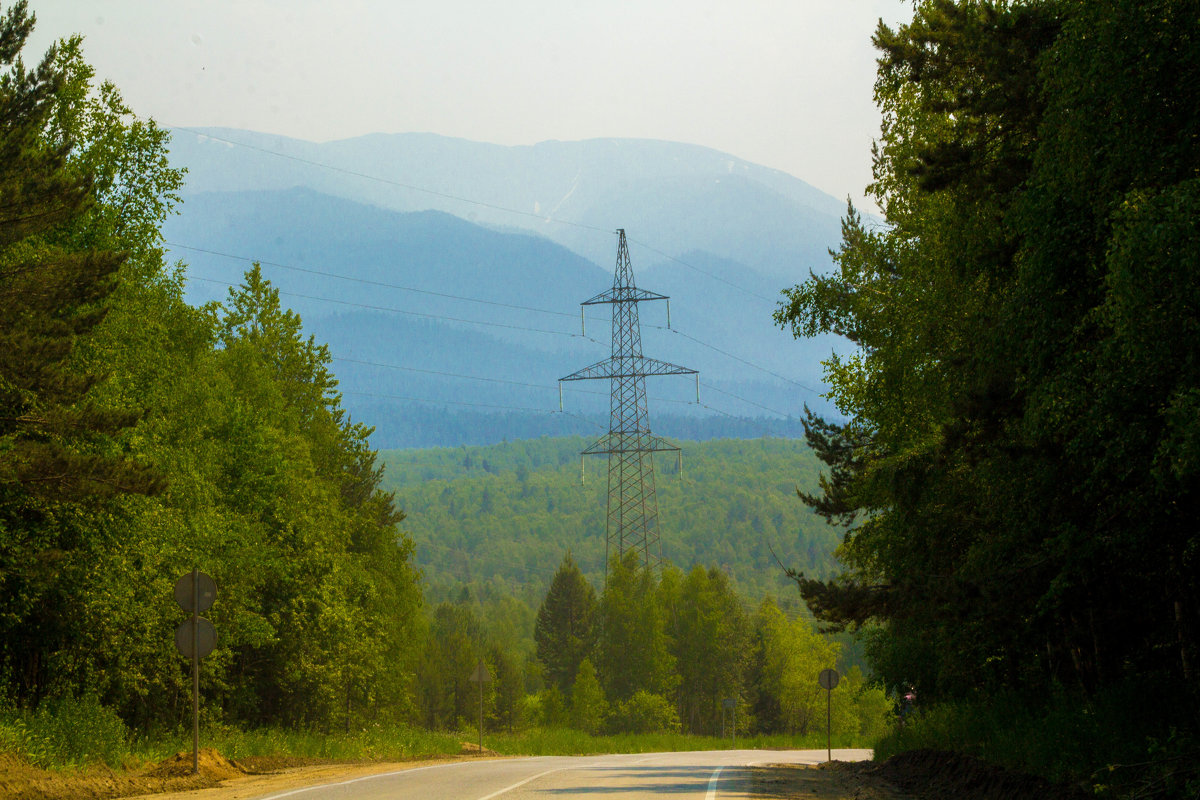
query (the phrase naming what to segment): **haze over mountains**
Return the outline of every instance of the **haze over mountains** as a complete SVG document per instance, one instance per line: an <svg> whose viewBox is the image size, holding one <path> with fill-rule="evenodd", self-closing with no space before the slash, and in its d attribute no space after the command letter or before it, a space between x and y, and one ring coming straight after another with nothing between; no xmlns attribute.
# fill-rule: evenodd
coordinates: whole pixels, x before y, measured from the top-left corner
<svg viewBox="0 0 1200 800"><path fill-rule="evenodd" d="M374 447L477 443L545 434L598 434L607 424L608 385L599 381L564 385L564 414L558 414L557 378L606 357L610 348L608 307L590 307L582 327L579 303L611 285L618 226L627 229L637 285L670 296L670 331L664 302L640 304L645 354L701 370L700 406L694 381L684 378L648 379L655 432L679 436L794 434L798 426L780 417L798 414L804 403L823 409L819 362L835 346L829 339L797 343L770 319L782 289L829 265L828 249L837 245L844 204L791 176L693 145L641 140L599 140L505 147L421 134L375 135L321 145L242 130L175 131L171 161L188 169L183 206L163 229L173 255L189 264L189 296L195 303L222 298L254 259L319 341L328 342L351 416L377 426ZM761 418L737 424L733 417Z"/></svg>

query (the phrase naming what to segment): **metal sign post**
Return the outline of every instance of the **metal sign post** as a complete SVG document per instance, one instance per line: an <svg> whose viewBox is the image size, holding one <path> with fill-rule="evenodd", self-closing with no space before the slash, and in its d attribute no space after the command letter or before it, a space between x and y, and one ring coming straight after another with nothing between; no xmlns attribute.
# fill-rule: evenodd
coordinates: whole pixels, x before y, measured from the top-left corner
<svg viewBox="0 0 1200 800"><path fill-rule="evenodd" d="M174 597L183 610L190 613L190 618L178 626L175 633L176 646L180 653L191 660L192 671L193 727L193 774L198 774L199 726L199 660L211 653L215 646L216 634L214 626L206 619L200 617L199 613L210 608L215 600L216 588L212 578L194 568L191 572L184 575L175 584Z"/></svg>
<svg viewBox="0 0 1200 800"><path fill-rule="evenodd" d="M832 691L839 683L840 677L835 669L823 669L818 676L818 684L827 691L827 761L832 762L831 749L831 695Z"/></svg>
<svg viewBox="0 0 1200 800"><path fill-rule="evenodd" d="M725 713L727 711L731 712L732 722L732 747L736 750L736 709L737 697L722 698L722 721L724 727Z"/></svg>
<svg viewBox="0 0 1200 800"><path fill-rule="evenodd" d="M470 678L471 682L476 682L479 686L479 754L482 755L483 751L483 690L484 684L492 679L487 667L482 658L478 662L477 666Z"/></svg>

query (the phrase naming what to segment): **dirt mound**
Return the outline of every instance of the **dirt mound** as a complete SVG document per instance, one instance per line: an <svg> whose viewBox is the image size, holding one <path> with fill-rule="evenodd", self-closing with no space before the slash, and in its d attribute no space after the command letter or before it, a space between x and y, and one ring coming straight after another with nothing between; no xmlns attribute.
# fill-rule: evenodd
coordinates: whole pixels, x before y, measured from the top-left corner
<svg viewBox="0 0 1200 800"><path fill-rule="evenodd" d="M931 750L917 750L896 755L882 764L870 769L889 782L921 800L1065 800L1085 800L1089 796L1076 787L1051 784L1043 779L1005 769L965 755Z"/></svg>
<svg viewBox="0 0 1200 800"><path fill-rule="evenodd" d="M497 752L485 747L481 748L478 742L460 742L461 748L459 752L460 755L472 755L497 756Z"/></svg>
<svg viewBox="0 0 1200 800"><path fill-rule="evenodd" d="M203 748L197 753L196 765L199 775L214 780L224 780L245 774L245 770L212 748ZM193 776L193 757L191 752L180 752L150 768L147 774L156 778Z"/></svg>
<svg viewBox="0 0 1200 800"><path fill-rule="evenodd" d="M245 776L247 772L213 749L200 750L198 761L199 774L192 774L192 756L190 752L181 752L159 763L141 769L116 771L100 765L78 770L42 770L11 754L0 754L0 798L7 800L103 800L125 796L184 791L213 787L228 779Z"/></svg>

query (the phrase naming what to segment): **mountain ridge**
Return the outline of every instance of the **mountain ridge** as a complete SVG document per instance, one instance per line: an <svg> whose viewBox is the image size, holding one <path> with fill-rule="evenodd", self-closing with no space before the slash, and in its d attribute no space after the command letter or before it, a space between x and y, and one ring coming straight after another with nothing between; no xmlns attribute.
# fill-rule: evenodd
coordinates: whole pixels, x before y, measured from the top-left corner
<svg viewBox="0 0 1200 800"><path fill-rule="evenodd" d="M573 227L600 240L591 259L534 229L465 217L441 207L401 211L378 204L373 197L332 194L313 184L314 169L324 181L332 171L259 153L257 176L245 162L246 149L210 140L201 163L188 165L192 181L179 214L168 219L163 234L172 255L188 261L188 300L197 303L222 299L254 260L303 320L307 331L329 346L348 409L355 417L376 425L376 447L403 447L431 440L398 419L420 402L425 410L413 416L429 420L429 406L534 415L538 424L495 423L477 437L445 427L447 438L433 443L493 443L514 430L539 431L539 435L583 431L543 416L556 412L557 379L609 353L608 309L580 309L580 302L611 286L616 236L581 223ZM677 251L651 249L630 235L637 285L672 297L669 317L663 304L650 304L640 313L645 354L701 370L701 396L692 381L649 380L653 408L688 417L797 417L806 402L825 412L819 362L834 348L834 340L798 341L776 327L771 316L785 281L753 264L706 250L699 241ZM659 214L662 226L680 228L691 207L703 207L714 196L706 189L678 205L652 206L674 192L688 193L690 184L665 179L653 191L633 192L625 206L640 206L642 219ZM607 386L564 386L564 412L588 418L590 425L607 427ZM747 180L725 178L727 200L734 182L769 207L776 196ZM641 157L674 151L670 143L637 143ZM765 241L750 262L787 248L787 242ZM462 161L452 169L465 180L485 167ZM679 428L701 438L732 429L723 422L707 434L688 423ZM684 145L680 153L701 151L711 178L716 152ZM752 226L738 216L731 227L753 238ZM418 136L453 152L462 143ZM497 145L478 149L468 141L474 155L511 150ZM241 189L202 191L226 180ZM582 193L603 205L603 187ZM699 169L686 163L659 172Z"/></svg>

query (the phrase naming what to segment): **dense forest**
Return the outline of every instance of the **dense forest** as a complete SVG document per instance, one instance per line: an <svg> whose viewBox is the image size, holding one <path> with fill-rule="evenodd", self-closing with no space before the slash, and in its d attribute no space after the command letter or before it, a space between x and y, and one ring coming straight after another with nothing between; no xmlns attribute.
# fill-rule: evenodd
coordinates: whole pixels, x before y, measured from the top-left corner
<svg viewBox="0 0 1200 800"><path fill-rule="evenodd" d="M356 406L374 423L375 431L371 438L373 446L380 450L485 445L548 437L595 436L599 431L593 419L581 415L560 413L556 411L479 411L456 409L435 402L407 404L399 413L394 404L360 398ZM684 415L660 412L657 404L653 411L653 425L656 432L669 438L696 441L715 439L750 439L764 437L803 438L803 426L800 418L771 416L748 417Z"/></svg>
<svg viewBox="0 0 1200 800"><path fill-rule="evenodd" d="M388 451L379 454L385 470L382 485L406 511L405 527L412 539L430 598L452 599L461 585L489 584L505 593L523 593L540 600L562 555L569 550L594 586L604 584L606 467L604 459L581 460L580 452L591 442L583 437L517 441L495 446ZM785 439L684 442L682 457L656 460L663 557L683 569L696 565L718 566L732 577L741 592L752 604L769 594L795 599L795 587L783 573L779 562L801 567L809 574L829 577L836 568L832 554L841 534L796 499L797 487L815 491L819 480L819 463L804 441Z"/></svg>
<svg viewBox="0 0 1200 800"><path fill-rule="evenodd" d="M817 275L789 291L776 319L800 336L837 332L859 345L857 354L826 363L835 401L849 423L808 418L807 436L831 472L822 490L806 498L812 507L848 530L840 553L850 570L834 582L804 576L804 597L821 618L841 625L879 624L867 652L884 680L910 679L960 725L989 719L954 746L994 755L1007 735L1038 741L1078 756L1067 774L1087 780L1092 770L1112 763L1110 778L1142 796L1200 791L1200 542L1195 521L1200 495L1200 5L1189 0L978 2L917 2L912 23L876 31L879 65L875 94L885 122L875 150L873 196L885 213L886 226L869 225L851 208L833 274ZM1028 746L1012 759L1026 766L1060 756Z"/></svg>

